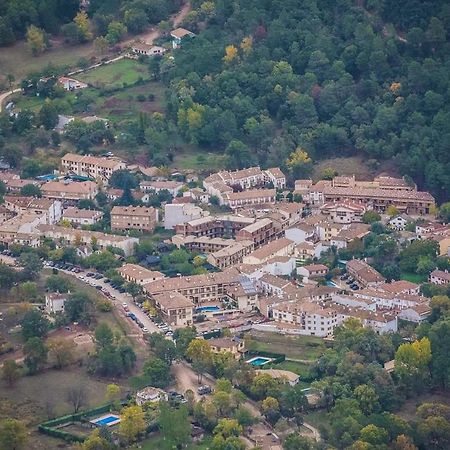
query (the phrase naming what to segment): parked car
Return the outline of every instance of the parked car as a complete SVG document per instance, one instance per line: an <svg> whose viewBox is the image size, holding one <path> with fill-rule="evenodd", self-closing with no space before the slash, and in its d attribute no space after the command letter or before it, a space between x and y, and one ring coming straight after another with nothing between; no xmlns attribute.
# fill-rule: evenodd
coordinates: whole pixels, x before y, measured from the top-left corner
<svg viewBox="0 0 450 450"><path fill-rule="evenodd" d="M210 386L206 385L199 386L197 390L199 395L204 395L211 394L212 392L212 388Z"/></svg>

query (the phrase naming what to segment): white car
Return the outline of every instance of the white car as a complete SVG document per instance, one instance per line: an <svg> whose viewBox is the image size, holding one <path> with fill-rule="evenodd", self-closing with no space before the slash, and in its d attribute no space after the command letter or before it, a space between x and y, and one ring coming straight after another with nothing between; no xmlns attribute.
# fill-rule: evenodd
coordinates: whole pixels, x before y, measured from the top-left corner
<svg viewBox="0 0 450 450"><path fill-rule="evenodd" d="M145 327L143 328L142 329L143 333L149 333L149 330Z"/></svg>

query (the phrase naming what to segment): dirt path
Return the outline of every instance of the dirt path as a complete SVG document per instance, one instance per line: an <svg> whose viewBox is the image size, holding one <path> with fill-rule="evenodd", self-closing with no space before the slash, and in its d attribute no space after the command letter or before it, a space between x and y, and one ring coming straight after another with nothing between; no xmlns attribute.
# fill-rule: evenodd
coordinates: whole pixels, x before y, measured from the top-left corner
<svg viewBox="0 0 450 450"><path fill-rule="evenodd" d="M122 47L130 46L133 42L138 41L142 41L150 45L160 36L160 32L157 27L153 27L143 33L133 36L132 38L122 43ZM175 28L179 26L182 22L186 16L191 10L191 6L190 2L186 2L178 12L171 16L170 20Z"/></svg>
<svg viewBox="0 0 450 450"><path fill-rule="evenodd" d="M11 95L18 92L22 92L20 88L16 88L11 91L9 90L6 92L0 94L0 113L2 110L2 106L4 101Z"/></svg>

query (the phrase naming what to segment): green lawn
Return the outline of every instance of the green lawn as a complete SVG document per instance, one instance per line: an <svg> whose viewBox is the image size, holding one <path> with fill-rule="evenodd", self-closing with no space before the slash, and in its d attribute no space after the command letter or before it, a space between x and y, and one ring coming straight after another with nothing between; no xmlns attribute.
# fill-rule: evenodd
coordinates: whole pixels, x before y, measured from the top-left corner
<svg viewBox="0 0 450 450"><path fill-rule="evenodd" d="M279 353L285 354L287 358L300 360L315 361L323 354L326 348L322 339L317 337L307 336L292 336L275 333L259 332L252 332L251 334L252 338L249 350L263 351Z"/></svg>
<svg viewBox="0 0 450 450"><path fill-rule="evenodd" d="M419 284L423 283L427 281L427 276L418 274L402 272L400 278L402 280L406 280L415 283Z"/></svg>
<svg viewBox="0 0 450 450"><path fill-rule="evenodd" d="M125 84L130 85L135 83L140 79L148 80L150 76L146 66L134 60L126 59L122 59L122 60L93 69L76 76L75 78L90 84L96 87L121 87Z"/></svg>
<svg viewBox="0 0 450 450"><path fill-rule="evenodd" d="M168 445L168 444L163 438L160 434L155 434L149 438L139 443L137 447L132 447L132 449L153 450L172 450L172 447ZM184 448L187 450L208 450L210 446L211 440L207 438L200 443L196 444L191 444Z"/></svg>
<svg viewBox="0 0 450 450"><path fill-rule="evenodd" d="M172 166L178 169L192 169L209 171L223 169L225 166L225 160L224 156L211 153L206 153L198 149L192 150L184 148L182 152L176 154Z"/></svg>
<svg viewBox="0 0 450 450"><path fill-rule="evenodd" d="M301 377L306 376L307 376L309 372L310 364L303 363L295 361L289 361L287 360L278 364L274 364L272 367L275 369L285 370L293 372L301 376ZM308 382L307 384L306 382L304 387L305 387L309 386Z"/></svg>

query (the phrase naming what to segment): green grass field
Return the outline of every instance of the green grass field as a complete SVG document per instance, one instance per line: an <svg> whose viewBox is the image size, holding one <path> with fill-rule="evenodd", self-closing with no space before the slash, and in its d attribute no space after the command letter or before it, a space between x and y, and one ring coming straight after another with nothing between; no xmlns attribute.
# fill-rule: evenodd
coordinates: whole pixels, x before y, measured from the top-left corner
<svg viewBox="0 0 450 450"><path fill-rule="evenodd" d="M274 333L258 332L252 332L251 334L252 338L249 350L265 351L285 354L287 358L314 362L322 355L325 350L325 344L321 338L309 336L291 336Z"/></svg>
<svg viewBox="0 0 450 450"><path fill-rule="evenodd" d="M20 41L13 45L0 49L0 82L4 81L7 74L13 74L17 81L18 81L30 72L43 70L49 64L61 66L74 67L79 59L83 57L88 59L94 55L94 49L92 43L71 46L65 45L55 42L51 48L42 54L36 57L32 56L24 41Z"/></svg>
<svg viewBox="0 0 450 450"><path fill-rule="evenodd" d="M130 448L134 449L149 450L172 450L172 448L163 438L160 434L156 434L141 442L136 446ZM207 438L201 442L196 444L193 443L184 448L187 450L207 450L210 448L211 440Z"/></svg>
<svg viewBox="0 0 450 450"><path fill-rule="evenodd" d="M148 80L150 76L146 66L134 60L126 59L123 59L85 72L76 76L75 78L90 84L96 87L121 87L125 84L130 85L135 83L140 79Z"/></svg>
<svg viewBox="0 0 450 450"><path fill-rule="evenodd" d="M409 273L402 272L400 276L401 281L402 280L406 280L415 283L419 284L423 283L427 281L427 277L428 276L419 274Z"/></svg>

